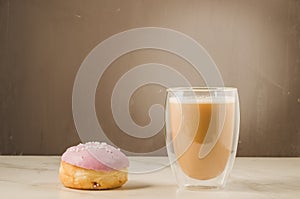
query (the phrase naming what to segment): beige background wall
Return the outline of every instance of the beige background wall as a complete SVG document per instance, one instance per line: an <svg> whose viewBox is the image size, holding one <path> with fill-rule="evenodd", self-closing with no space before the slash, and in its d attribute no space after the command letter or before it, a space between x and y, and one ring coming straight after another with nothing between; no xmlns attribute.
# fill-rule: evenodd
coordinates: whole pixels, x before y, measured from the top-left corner
<svg viewBox="0 0 300 199"><path fill-rule="evenodd" d="M180 31L192 37L204 46L217 64L227 86L234 86L239 89L241 108L241 126L238 156L300 156L300 0L259 0L249 1L239 0L163 1L81 0L0 0L0 154L60 154L69 146L80 142L72 117L72 89L75 77L81 63L90 51L100 42L112 35L131 28L150 26L168 28ZM99 83L96 95L96 106L98 118L109 138L120 147L137 152L149 152L165 144L162 132L140 144L139 140L129 139L115 125L108 107L113 86L123 73L136 65L149 62L163 63L173 67L190 77L193 85L203 85L202 79L194 75L194 71L184 60L169 53L156 50L144 50L132 52L121 57L111 64ZM157 85L146 85L135 92L132 99L134 105L130 106L132 117L138 124L144 125L148 123L147 110L152 103L164 103L164 88Z"/></svg>

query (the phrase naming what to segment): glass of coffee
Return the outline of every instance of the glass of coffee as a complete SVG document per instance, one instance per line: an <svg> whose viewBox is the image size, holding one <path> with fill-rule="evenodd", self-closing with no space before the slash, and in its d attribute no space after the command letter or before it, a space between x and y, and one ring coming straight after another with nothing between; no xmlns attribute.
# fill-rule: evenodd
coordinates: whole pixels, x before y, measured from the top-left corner
<svg viewBox="0 0 300 199"><path fill-rule="evenodd" d="M222 87L181 87L177 88L171 88L167 89L167 94L165 114L166 126L166 143L168 155L171 165L172 170L175 176L180 189L189 189L193 190L204 189L223 188L225 185L233 165L236 154L239 133L240 113L238 95L236 88Z"/></svg>

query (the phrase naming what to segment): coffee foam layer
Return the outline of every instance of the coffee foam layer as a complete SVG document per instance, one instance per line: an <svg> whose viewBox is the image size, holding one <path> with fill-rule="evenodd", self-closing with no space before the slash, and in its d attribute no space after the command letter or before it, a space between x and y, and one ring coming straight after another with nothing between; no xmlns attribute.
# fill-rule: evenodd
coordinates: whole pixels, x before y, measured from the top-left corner
<svg viewBox="0 0 300 199"><path fill-rule="evenodd" d="M174 103L189 104L220 104L231 103L235 103L235 98L231 96L214 97L206 96L190 96L188 97L170 97L169 100L170 103Z"/></svg>

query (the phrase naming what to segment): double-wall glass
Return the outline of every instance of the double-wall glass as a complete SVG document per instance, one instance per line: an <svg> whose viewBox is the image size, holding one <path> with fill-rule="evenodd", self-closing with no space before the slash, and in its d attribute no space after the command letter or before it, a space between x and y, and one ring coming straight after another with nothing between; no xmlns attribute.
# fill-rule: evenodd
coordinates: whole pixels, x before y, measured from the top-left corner
<svg viewBox="0 0 300 199"><path fill-rule="evenodd" d="M211 88L203 87L184 87L180 88L171 88L167 89L167 94L165 114L166 124L166 141L168 156L171 164L172 170L176 177L177 183L181 189L202 189L221 188L225 186L228 177L233 165L236 154L239 133L240 115L238 95L236 88L222 87Z"/></svg>

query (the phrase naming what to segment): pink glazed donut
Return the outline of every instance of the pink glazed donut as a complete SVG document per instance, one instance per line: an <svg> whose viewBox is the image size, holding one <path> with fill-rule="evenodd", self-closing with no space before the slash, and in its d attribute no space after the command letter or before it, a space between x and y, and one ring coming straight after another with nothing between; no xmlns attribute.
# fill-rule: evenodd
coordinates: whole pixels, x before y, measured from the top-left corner
<svg viewBox="0 0 300 199"><path fill-rule="evenodd" d="M109 189L116 188L121 186L128 180L127 173L127 169L129 165L128 159L120 150L113 147L105 143L95 142L87 142L89 143L81 144L68 148L62 156L61 161L59 172L59 177L63 185L66 187L78 189Z"/></svg>

